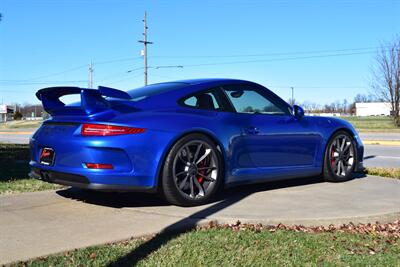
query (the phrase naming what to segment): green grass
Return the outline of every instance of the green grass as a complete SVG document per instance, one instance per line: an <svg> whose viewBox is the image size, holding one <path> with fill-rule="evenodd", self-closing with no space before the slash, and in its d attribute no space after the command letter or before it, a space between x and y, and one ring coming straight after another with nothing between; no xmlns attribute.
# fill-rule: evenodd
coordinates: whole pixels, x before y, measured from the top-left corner
<svg viewBox="0 0 400 267"><path fill-rule="evenodd" d="M390 117L379 116L361 117L357 117L353 116L355 117L340 117L350 122L359 132L400 132L400 127L396 127L394 124L393 119Z"/></svg>
<svg viewBox="0 0 400 267"><path fill-rule="evenodd" d="M367 234L342 233L338 232L326 233L308 233L283 230L272 232L265 230L258 231L251 229L244 229L236 231L228 228L211 228L194 230L174 237L166 236L152 247L143 243L152 244L144 239L139 239L82 249L32 260L19 265L38 266L105 266L133 252L143 260L138 261L138 266L400 266L400 239ZM132 265L132 260L119 262L125 265Z"/></svg>
<svg viewBox="0 0 400 267"><path fill-rule="evenodd" d="M0 143L0 161L10 160L11 161L29 161L30 157L29 146L28 144L14 144ZM0 173L3 174L3 172Z"/></svg>
<svg viewBox="0 0 400 267"><path fill-rule="evenodd" d="M367 168L367 173L371 175L373 175L385 177L391 178L400 179L400 168Z"/></svg>
<svg viewBox="0 0 400 267"><path fill-rule="evenodd" d="M62 186L54 184L47 183L42 181L30 178L22 179L18 179L18 178L14 180L13 179L6 181L0 181L0 195L13 194L17 193L30 192L40 191L47 190L58 189L62 188Z"/></svg>
<svg viewBox="0 0 400 267"><path fill-rule="evenodd" d="M29 169L29 145L4 144L0 144L0 195L25 192L29 192L61 188L61 186L44 182L34 179L28 177Z"/></svg>

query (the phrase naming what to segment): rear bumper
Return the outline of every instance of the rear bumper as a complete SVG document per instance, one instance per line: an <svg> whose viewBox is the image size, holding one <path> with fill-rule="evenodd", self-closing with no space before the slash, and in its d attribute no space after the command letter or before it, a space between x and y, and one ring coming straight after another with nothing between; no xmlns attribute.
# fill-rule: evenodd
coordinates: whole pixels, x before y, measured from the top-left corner
<svg viewBox="0 0 400 267"><path fill-rule="evenodd" d="M102 137L80 135L81 124L61 123L48 123L40 127L30 140L31 157L30 166L33 172L32 176L54 183L99 190L122 191L149 191L158 187L158 176L160 163L173 134L165 132L150 130L140 134ZM44 148L51 148L54 152L53 164L47 165L41 164L40 155ZM86 167L88 163L113 165L111 169L93 169Z"/></svg>
<svg viewBox="0 0 400 267"><path fill-rule="evenodd" d="M42 169L38 168L31 168L29 175L32 178L41 180L46 182L58 184L80 188L84 189L88 189L100 191L118 191L123 192L127 191L142 192L157 192L155 187L138 186L122 185L115 184L97 183L93 183L86 177L82 175L52 171Z"/></svg>

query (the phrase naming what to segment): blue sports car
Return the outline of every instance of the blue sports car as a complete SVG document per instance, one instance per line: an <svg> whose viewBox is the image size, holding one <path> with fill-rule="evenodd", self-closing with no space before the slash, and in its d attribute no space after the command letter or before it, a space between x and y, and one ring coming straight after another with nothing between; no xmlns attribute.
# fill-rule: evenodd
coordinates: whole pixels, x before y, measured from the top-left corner
<svg viewBox="0 0 400 267"><path fill-rule="evenodd" d="M30 140L31 156L31 177L54 183L87 189L117 191L140 191L161 192L170 203L183 206L199 205L207 202L222 187L275 180L321 175L327 181L338 182L350 179L353 172L363 170L363 145L355 129L346 121L334 118L304 116L304 110L296 104L292 107L267 88L253 82L230 79L198 79L154 84L125 92L120 90L101 86L97 89L90 89L74 87L53 87L39 90L36 95L42 102L44 109L51 115L34 134ZM66 105L59 99L70 94L80 94L80 102Z"/></svg>

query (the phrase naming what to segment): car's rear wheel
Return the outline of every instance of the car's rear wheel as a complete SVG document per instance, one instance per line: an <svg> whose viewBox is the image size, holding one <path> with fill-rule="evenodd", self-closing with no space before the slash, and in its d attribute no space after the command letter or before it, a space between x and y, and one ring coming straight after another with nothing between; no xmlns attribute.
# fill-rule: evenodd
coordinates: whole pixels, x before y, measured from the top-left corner
<svg viewBox="0 0 400 267"><path fill-rule="evenodd" d="M181 206L189 206L200 205L208 202L218 189L222 179L222 166L221 155L213 141L209 138L201 134L190 134L177 141L168 154L164 165L162 179L162 188L166 200L173 204Z"/></svg>
<svg viewBox="0 0 400 267"><path fill-rule="evenodd" d="M355 168L356 160L356 154L355 143L353 137L344 131L339 131L331 138L327 145L325 153L324 168L323 174L324 180L332 182L339 182L346 181L352 178L352 175Z"/></svg>

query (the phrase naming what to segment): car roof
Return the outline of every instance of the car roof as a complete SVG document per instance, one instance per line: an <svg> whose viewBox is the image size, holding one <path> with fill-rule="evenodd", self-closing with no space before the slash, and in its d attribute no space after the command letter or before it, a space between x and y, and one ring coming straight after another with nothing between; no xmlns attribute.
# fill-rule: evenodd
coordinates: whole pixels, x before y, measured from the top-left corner
<svg viewBox="0 0 400 267"><path fill-rule="evenodd" d="M166 82L160 83L158 84L177 83L181 83L189 85L195 85L211 83L216 82L248 82L248 81L236 79L226 78L200 78L196 79L192 79L180 80Z"/></svg>
<svg viewBox="0 0 400 267"><path fill-rule="evenodd" d="M190 93L203 88L211 86L218 86L224 84L252 83L251 82L242 80L235 79L219 78L204 78L202 79L194 79L171 81L151 84L141 87L129 90L126 92L133 98L142 98L143 96L150 97L154 97L161 94L174 94L178 96L183 93L184 94Z"/></svg>
<svg viewBox="0 0 400 267"><path fill-rule="evenodd" d="M287 106L288 104L278 96L267 88L264 87L256 83L249 81L237 79L219 78L205 78L201 79L196 79L180 80L158 83L134 89L127 92L131 94L134 92L144 92L143 96L139 95L134 97L139 99L135 101L135 106L142 109L157 108L159 109L164 108L169 108L179 106L178 101L181 99L199 91L216 86L227 84L253 84L262 87L267 92L277 99L283 105ZM147 90L151 87L156 87L159 86L164 87L167 89L153 93ZM145 92L149 92L147 96Z"/></svg>

